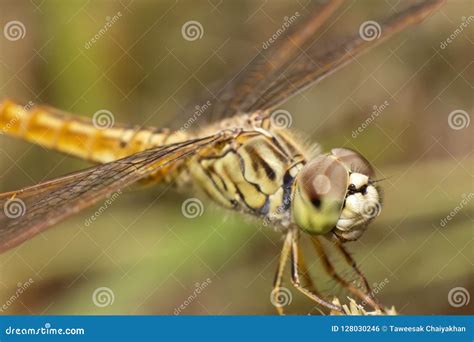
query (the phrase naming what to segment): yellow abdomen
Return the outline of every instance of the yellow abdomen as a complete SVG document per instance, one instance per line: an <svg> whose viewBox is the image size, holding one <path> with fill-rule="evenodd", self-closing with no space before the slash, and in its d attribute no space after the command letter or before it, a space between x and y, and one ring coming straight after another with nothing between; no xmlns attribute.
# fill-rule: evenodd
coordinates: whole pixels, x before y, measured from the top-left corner
<svg viewBox="0 0 474 342"><path fill-rule="evenodd" d="M0 130L2 134L11 135L42 146L46 148L59 151L84 159L100 163L106 163L124 157L151 147L186 139L178 134L172 134L167 130L162 130L151 127L143 127L119 124L115 124L110 127L101 127L90 119L73 116L53 108L42 106L22 106L6 99L0 105Z"/></svg>

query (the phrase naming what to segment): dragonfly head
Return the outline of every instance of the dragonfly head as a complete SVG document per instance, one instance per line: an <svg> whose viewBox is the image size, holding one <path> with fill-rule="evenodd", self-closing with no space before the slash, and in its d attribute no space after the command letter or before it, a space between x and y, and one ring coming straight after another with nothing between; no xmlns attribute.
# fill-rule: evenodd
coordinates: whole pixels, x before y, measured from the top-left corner
<svg viewBox="0 0 474 342"><path fill-rule="evenodd" d="M310 234L317 235L333 232L343 241L356 240L362 235L370 222L380 213L381 205L381 193L379 188L375 185L373 169L368 161L357 152L344 148L336 148L327 154L318 156L304 166L298 175L295 194L292 204L292 211L294 220L302 230Z"/></svg>

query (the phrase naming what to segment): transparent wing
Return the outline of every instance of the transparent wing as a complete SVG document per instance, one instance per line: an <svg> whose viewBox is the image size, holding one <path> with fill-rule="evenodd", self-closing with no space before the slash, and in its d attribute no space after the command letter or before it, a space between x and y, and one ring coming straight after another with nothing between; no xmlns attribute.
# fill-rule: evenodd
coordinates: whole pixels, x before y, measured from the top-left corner
<svg viewBox="0 0 474 342"><path fill-rule="evenodd" d="M322 4L313 5L310 15L306 18L301 18L302 14L298 12L298 16L293 19L297 22L290 26L279 36L277 40L261 52L249 63L229 82L224 85L218 84L221 90L217 91L217 100L213 100L209 120L215 121L224 117L228 117L233 115L239 111L245 103L255 101L259 96L258 91L260 84L265 83L265 79L272 73L300 53L302 49L331 15L341 4L343 0L330 0ZM208 96L203 99L209 100ZM200 101L199 103L203 103L206 101Z"/></svg>
<svg viewBox="0 0 474 342"><path fill-rule="evenodd" d="M344 38L334 45L321 51L321 46L311 46L317 31L340 5L341 1L327 1L324 5L314 8L308 18L292 26L272 45L261 53L244 68L232 81L227 83L217 95L217 99L213 104L210 110L209 119L213 121L241 113L271 109L285 102L292 96L308 87L317 83L327 76L350 62L355 58L398 32L409 26L420 22L443 4L445 0L425 0L409 7L395 15L380 22L381 34L376 40L365 40L358 34Z"/></svg>
<svg viewBox="0 0 474 342"><path fill-rule="evenodd" d="M150 149L119 160L104 164L17 191L0 194L0 253L17 245L81 210L91 206L107 195L134 183L167 166L219 141L223 140L224 134L218 134L214 136Z"/></svg>
<svg viewBox="0 0 474 342"><path fill-rule="evenodd" d="M255 98L249 98L241 104L240 111L247 112L271 109L281 104L302 90L317 83L329 75L352 61L356 57L409 26L420 22L443 4L445 0L428 0L412 6L385 20L380 22L380 36L376 39L364 39L360 33L341 40L339 44L334 47L322 52L315 46L310 47L295 60L287 63L276 71L267 79L262 89L266 88Z"/></svg>

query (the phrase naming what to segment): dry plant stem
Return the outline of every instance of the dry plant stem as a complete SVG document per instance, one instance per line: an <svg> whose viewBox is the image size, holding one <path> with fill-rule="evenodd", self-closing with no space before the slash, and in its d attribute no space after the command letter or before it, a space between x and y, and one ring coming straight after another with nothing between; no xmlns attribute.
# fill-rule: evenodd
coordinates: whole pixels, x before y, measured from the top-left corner
<svg viewBox="0 0 474 342"><path fill-rule="evenodd" d="M372 297L362 291L340 276L336 271L334 267L327 256L321 243L317 237L311 237L311 241L317 252L320 258L322 265L326 272L344 287L350 292L368 304L372 307L377 310L381 310L380 306L372 299Z"/></svg>
<svg viewBox="0 0 474 342"><path fill-rule="evenodd" d="M299 241L297 233L289 231L288 234L291 234L291 263L292 267L291 278L293 285L301 292L317 303L332 310L337 311L343 313L342 308L322 298L316 291L311 281L311 288L309 289L301 284L300 275L302 274L306 274L305 279L309 274L306 267L303 263L303 259L298 258L302 255L300 251L299 245Z"/></svg>

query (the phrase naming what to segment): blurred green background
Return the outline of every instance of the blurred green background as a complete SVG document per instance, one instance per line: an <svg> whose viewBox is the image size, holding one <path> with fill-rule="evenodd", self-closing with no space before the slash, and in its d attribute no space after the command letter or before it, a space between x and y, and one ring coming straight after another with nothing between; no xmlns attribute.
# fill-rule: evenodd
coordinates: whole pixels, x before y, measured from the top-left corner
<svg viewBox="0 0 474 342"><path fill-rule="evenodd" d="M359 150L375 165L385 192L384 210L361 240L347 245L371 282L381 287L376 296L386 305L394 305L402 314L473 314L472 302L450 305L450 291L461 286L463 295L474 295L473 262L473 203L470 199L473 192L473 124L453 130L447 118L454 111L470 121L473 107L474 67L474 19L459 32L459 27L474 14L471 0L453 0L422 24L391 39L316 86L296 96L282 107L293 115L293 128L313 142L319 142L325 150L341 145ZM101 1L1 0L0 24L4 28L9 21L20 21L26 30L23 38L13 41L0 37L0 97L10 97L22 102L43 103L89 117L101 108L112 111L116 121L164 127L177 117L185 121L190 115L183 112L183 107L203 92L213 98L208 88L216 81L229 79L262 49L262 45L295 11L306 15L312 4L306 1L151 1L139 0ZM97 209L89 209L15 249L0 255L0 306L3 314L174 314L275 314L269 297L281 243L279 234L255 221L224 211L204 199L204 214L191 220L182 215L181 204L193 194L183 194L157 186L123 193L90 227L83 224ZM91 164L1 135L0 140L0 191L10 191L83 168ZM316 38L322 49L335 44L344 33L356 33L361 23L396 13L409 2L368 0L347 2ZM323 276L316 256L308 251L307 258L319 286L327 295L345 297L344 292L332 281ZM293 300L286 310L291 314L319 314L314 305L285 281ZM191 19L201 23L203 36L193 42L183 38L181 27ZM352 134L371 116L374 105L389 104L360 134ZM120 17L87 49L85 45L120 11ZM461 206L444 228L440 221ZM346 272L343 264L332 255L339 268ZM202 286L208 284L196 295L196 285ZM101 299L96 294L106 288Z"/></svg>

